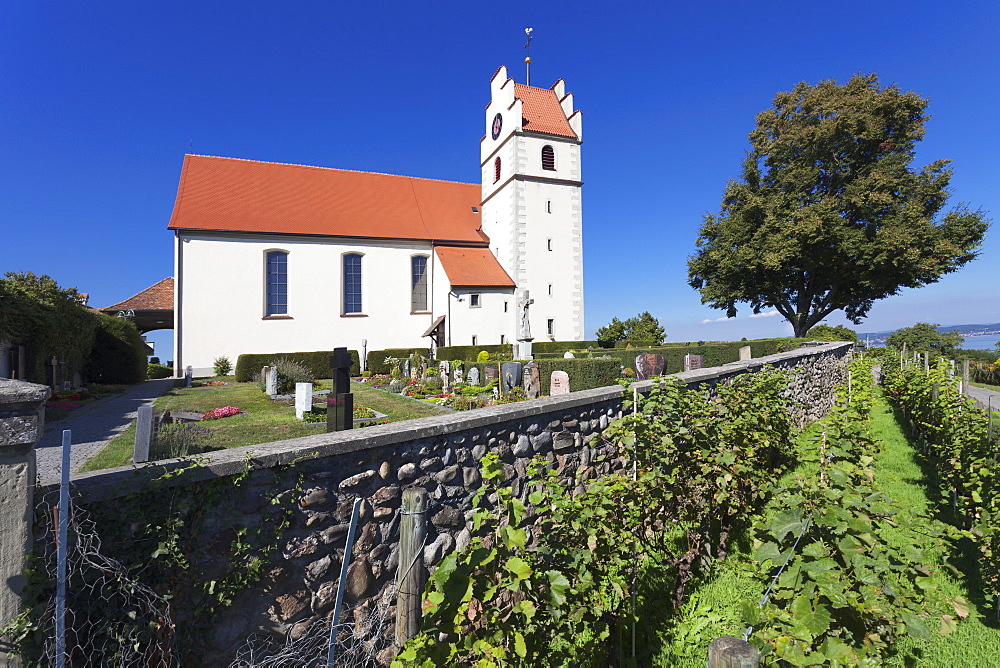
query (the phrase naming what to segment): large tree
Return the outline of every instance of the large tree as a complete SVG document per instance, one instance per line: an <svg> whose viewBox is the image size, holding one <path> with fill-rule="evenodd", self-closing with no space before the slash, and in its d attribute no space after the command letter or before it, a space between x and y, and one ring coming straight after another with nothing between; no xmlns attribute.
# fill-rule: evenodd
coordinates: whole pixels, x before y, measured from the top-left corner
<svg viewBox="0 0 1000 668"><path fill-rule="evenodd" d="M932 351L949 357L964 341L957 329L949 332L943 332L938 329L940 325L933 323L917 323L913 326L897 329L890 334L886 341L887 346L901 348L905 347L911 351Z"/></svg>
<svg viewBox="0 0 1000 668"><path fill-rule="evenodd" d="M623 340L647 341L655 343L661 342L666 336L665 330L651 313L647 311L641 313L634 317L621 321L617 317L613 317L611 322L596 331L597 341L608 343Z"/></svg>
<svg viewBox="0 0 1000 668"><path fill-rule="evenodd" d="M938 160L918 169L910 168L915 145L924 135L926 99L893 86L881 87L875 74L853 77L843 86L828 80L812 86L804 82L775 97L771 108L757 115L741 177L726 184L719 213L706 215L697 240L697 251L688 261L690 285L701 292L702 302L735 317L738 303L748 303L755 313L773 307L792 324L795 336L801 336L831 313L841 309L852 323L860 323L875 301L898 293L901 288L924 286L972 261L989 225L982 212L960 206L942 215L952 173L947 160Z"/></svg>

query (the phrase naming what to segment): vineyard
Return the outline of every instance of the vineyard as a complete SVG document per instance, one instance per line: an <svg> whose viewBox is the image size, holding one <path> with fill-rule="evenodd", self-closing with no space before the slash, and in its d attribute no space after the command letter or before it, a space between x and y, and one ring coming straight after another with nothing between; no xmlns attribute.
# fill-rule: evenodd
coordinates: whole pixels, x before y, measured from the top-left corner
<svg viewBox="0 0 1000 668"><path fill-rule="evenodd" d="M959 635L980 656L1000 656L1000 631L984 622L997 591L997 469L986 416L960 396L945 366L930 371L883 361L887 390L912 418L926 446L926 463L942 472L927 480L935 499L948 499L924 512L906 494L924 494L887 467L889 435L875 436L892 417L873 381L874 358L855 361L835 408L825 419L796 433L783 392L788 378L775 371L741 376L730 386L699 393L666 381L626 404L626 416L606 430L604 456L616 458L623 474L562 485L551 463L540 459L520 478L494 458L483 460L484 486L474 498L475 535L467 547L446 557L427 583L422 631L403 648L394 665L704 665L708 643L720 635L743 636L761 652L761 665L923 665L920 660ZM963 584L957 563L976 575ZM979 555L978 564L961 560L965 553ZM898 447L910 450L901 434Z"/></svg>

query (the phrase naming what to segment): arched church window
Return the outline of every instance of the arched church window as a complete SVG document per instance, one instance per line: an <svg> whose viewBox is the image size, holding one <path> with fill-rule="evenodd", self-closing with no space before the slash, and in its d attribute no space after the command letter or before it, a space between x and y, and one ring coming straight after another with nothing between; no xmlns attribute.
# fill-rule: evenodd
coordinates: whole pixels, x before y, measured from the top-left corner
<svg viewBox="0 0 1000 668"><path fill-rule="evenodd" d="M265 316L287 315L287 260L288 252L276 250L266 252L265 283L266 287Z"/></svg>
<svg viewBox="0 0 1000 668"><path fill-rule="evenodd" d="M500 157L497 157L494 162L494 172L495 176L494 181L495 182L499 181L501 173L501 161Z"/></svg>
<svg viewBox="0 0 1000 668"><path fill-rule="evenodd" d="M343 254L343 311L344 315L363 313L362 306L362 255L357 253Z"/></svg>
<svg viewBox="0 0 1000 668"><path fill-rule="evenodd" d="M427 287L427 256L411 256L411 312L425 312L428 310Z"/></svg>
<svg viewBox="0 0 1000 668"><path fill-rule="evenodd" d="M554 148L550 145L544 145L541 150L541 154L542 168L545 170L555 170L555 159Z"/></svg>

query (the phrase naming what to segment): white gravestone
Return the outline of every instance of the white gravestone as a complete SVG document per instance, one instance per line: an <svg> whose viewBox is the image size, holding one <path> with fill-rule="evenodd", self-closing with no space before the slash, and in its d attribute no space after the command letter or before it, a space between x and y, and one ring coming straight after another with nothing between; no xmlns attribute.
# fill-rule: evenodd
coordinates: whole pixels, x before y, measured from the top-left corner
<svg viewBox="0 0 1000 668"><path fill-rule="evenodd" d="M473 367L469 370L468 377L468 383L471 385L480 385L480 372L478 367Z"/></svg>
<svg viewBox="0 0 1000 668"><path fill-rule="evenodd" d="M555 396L570 393L570 388L569 377L566 371L557 370L552 372L550 380L550 395Z"/></svg>
<svg viewBox="0 0 1000 668"><path fill-rule="evenodd" d="M269 367L266 379L266 393L272 397L277 395L278 376L277 367Z"/></svg>
<svg viewBox="0 0 1000 668"><path fill-rule="evenodd" d="M312 401L313 383L296 383L295 390L295 406L296 418L301 420L305 412L311 411L312 405Z"/></svg>
<svg viewBox="0 0 1000 668"><path fill-rule="evenodd" d="M192 388L193 374L193 367L189 365L185 370L185 387Z"/></svg>
<svg viewBox="0 0 1000 668"><path fill-rule="evenodd" d="M752 360L752 351L750 346L744 346L739 349L739 360L743 361Z"/></svg>

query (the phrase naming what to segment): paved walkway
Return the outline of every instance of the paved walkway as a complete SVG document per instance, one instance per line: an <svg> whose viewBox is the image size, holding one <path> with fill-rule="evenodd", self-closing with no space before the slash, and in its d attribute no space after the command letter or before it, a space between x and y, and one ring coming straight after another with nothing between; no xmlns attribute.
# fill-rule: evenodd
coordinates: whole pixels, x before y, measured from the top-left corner
<svg viewBox="0 0 1000 668"><path fill-rule="evenodd" d="M113 437L126 429L136 418L138 407L149 403L172 387L174 378L151 380L128 388L124 394L99 400L88 406L71 412L67 418L46 424L44 435L36 446L36 458L38 474L43 484L51 482L58 482L60 475L62 432L66 429L72 430L71 463L71 472L75 473L91 458L99 452Z"/></svg>
<svg viewBox="0 0 1000 668"><path fill-rule="evenodd" d="M992 405L993 410L1000 411L1000 392L975 386L970 384L967 390L966 394L977 402L977 404L984 408Z"/></svg>

